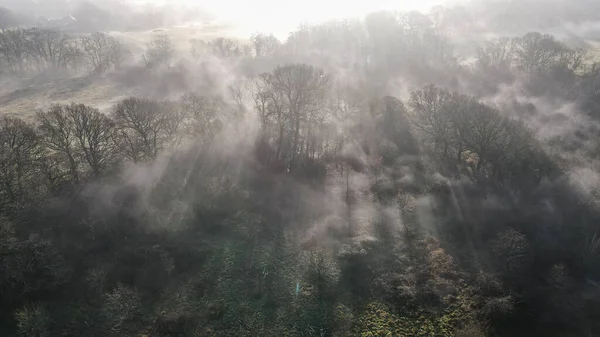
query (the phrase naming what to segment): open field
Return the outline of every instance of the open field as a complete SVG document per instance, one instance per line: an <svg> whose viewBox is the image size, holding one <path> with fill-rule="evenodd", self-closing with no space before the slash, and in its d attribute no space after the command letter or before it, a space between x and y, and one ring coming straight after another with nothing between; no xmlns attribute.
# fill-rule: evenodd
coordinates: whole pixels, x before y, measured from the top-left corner
<svg viewBox="0 0 600 337"><path fill-rule="evenodd" d="M600 62L600 41L589 41L591 48L589 52L589 60L593 62Z"/></svg>
<svg viewBox="0 0 600 337"><path fill-rule="evenodd" d="M69 78L64 78L48 80L41 80L31 79L18 81L18 89L12 91L7 90L0 95L0 114L16 116L23 118L27 118L33 115L37 110L48 108L51 104L58 103L68 103L75 102L88 104L104 110L108 109L112 103L116 101L122 97L122 91L112 83L103 78L88 76L87 77Z"/></svg>
<svg viewBox="0 0 600 337"><path fill-rule="evenodd" d="M99 76L81 74L75 77L63 76L39 76L32 78L5 78L0 80L0 115L8 115L28 118L34 115L37 110L47 108L51 105L57 103L62 104L75 102L93 106L107 112L116 101L136 93L134 88L121 85L109 75ZM146 45L156 34L165 34L169 35L179 55L186 56L190 54L190 39L209 40L218 37L243 37L243 33L236 29L233 25L225 23L200 23L196 25L177 26L138 32L110 32L113 36L117 37L127 44L134 57L134 62L140 62Z"/></svg>
<svg viewBox="0 0 600 337"><path fill-rule="evenodd" d="M178 26L164 27L147 31L123 32L112 32L111 35L119 38L129 45L134 54L143 52L146 44L151 41L153 37L159 34L168 34L176 48L179 52L189 52L190 46L190 40L194 39L203 40L209 40L220 37L226 37L242 39L246 39L250 36L251 32L246 32L237 27L233 24L224 22L197 22L199 23Z"/></svg>

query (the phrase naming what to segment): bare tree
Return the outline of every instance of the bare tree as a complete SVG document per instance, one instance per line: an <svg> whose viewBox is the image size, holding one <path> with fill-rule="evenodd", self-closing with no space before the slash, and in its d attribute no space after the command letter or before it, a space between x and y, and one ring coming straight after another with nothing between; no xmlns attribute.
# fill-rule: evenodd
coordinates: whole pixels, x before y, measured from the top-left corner
<svg viewBox="0 0 600 337"><path fill-rule="evenodd" d="M185 131L185 124L189 116L187 113L177 101L163 101L159 103L165 119L166 126L164 130L164 138L168 146L172 148L176 148L186 136Z"/></svg>
<svg viewBox="0 0 600 337"><path fill-rule="evenodd" d="M475 179L494 177L498 182L505 181L518 173L524 175L525 171L538 170L547 163L539 161L535 152L536 141L531 132L524 124L503 117L499 110L479 102L473 97L461 95L430 85L421 90L412 93L409 104L411 108L410 121L413 127L419 132L425 147L430 149L440 167L449 170L445 173L468 175ZM523 165L530 166L526 169Z"/></svg>
<svg viewBox="0 0 600 337"><path fill-rule="evenodd" d="M160 102L145 99L129 98L118 103L114 108L112 115L119 133L120 142L126 156L132 161L137 162L156 158L160 151L164 149L169 140L170 121L164 107Z"/></svg>
<svg viewBox="0 0 600 337"><path fill-rule="evenodd" d="M311 37L309 29L305 26L301 26L297 31L290 33L285 43L285 48L287 52L293 55L297 55L310 50L311 44Z"/></svg>
<svg viewBox="0 0 600 337"><path fill-rule="evenodd" d="M79 55L79 51L74 44L71 37L60 32L52 30L45 30L34 28L29 31L30 37L30 44L31 52L34 56L39 67L62 68L66 68L71 66L76 67Z"/></svg>
<svg viewBox="0 0 600 337"><path fill-rule="evenodd" d="M535 73L547 70L556 64L558 58L564 50L565 47L557 41L551 35L547 35L535 32L530 32L522 37L513 39L513 43L516 61L521 68L529 73Z"/></svg>
<svg viewBox="0 0 600 337"><path fill-rule="evenodd" d="M98 73L103 73L112 67L115 67L119 65L124 55L124 48L123 44L113 37L106 34L97 32L87 36L82 36L79 41L80 41L82 51L85 57L93 68L93 72Z"/></svg>
<svg viewBox="0 0 600 337"><path fill-rule="evenodd" d="M261 57L270 56L276 53L281 47L281 42L272 34L255 33L251 36L250 40L254 49L255 57Z"/></svg>
<svg viewBox="0 0 600 337"><path fill-rule="evenodd" d="M480 47L477 52L478 56L477 60L480 67L485 68L506 68L510 67L513 56L513 46L509 38L500 38L485 43L484 47Z"/></svg>
<svg viewBox="0 0 600 337"><path fill-rule="evenodd" d="M326 118L325 113L326 100L330 91L330 77L321 69L303 64L294 64L278 67L271 73L261 73L254 96L256 104L256 109L263 122L263 128L268 129L273 126L278 130L276 135L277 153L277 159L283 159L290 165L298 157L312 152L318 131L317 125L322 124Z"/></svg>
<svg viewBox="0 0 600 337"><path fill-rule="evenodd" d="M423 141L437 159L438 163L456 173L457 167L464 163L465 157L470 153L465 143L465 136L469 131L471 114L475 101L469 97L451 93L445 89L440 88L433 85L429 85L421 90L411 93L409 104L411 111L409 118L412 125L419 133Z"/></svg>
<svg viewBox="0 0 600 337"><path fill-rule="evenodd" d="M538 174L532 171L544 172L549 170L548 162L542 158L543 156L540 152L541 146L531 130L523 123L523 122L502 118L502 128L494 139L487 160L491 165L487 172L488 176L492 176L498 181L506 181L523 174Z"/></svg>
<svg viewBox="0 0 600 337"><path fill-rule="evenodd" d="M196 139L200 140L205 144L209 144L222 127L222 123L218 115L223 112L224 103L220 97L206 97L191 93L183 95L180 101L181 108L185 116L183 123L183 127L186 134Z"/></svg>
<svg viewBox="0 0 600 337"><path fill-rule="evenodd" d="M462 116L463 118L455 122L456 136L462 146L462 150L459 159L466 160L470 167L476 174L480 174L482 169L486 168L486 164L492 162L494 156L503 151L511 150L503 147L506 137L510 135L503 118L497 110L486 105L478 102L472 98L466 98Z"/></svg>
<svg viewBox="0 0 600 337"><path fill-rule="evenodd" d="M13 29L0 32L0 54L5 64L10 71L17 72L34 69L40 71L47 69L70 69L77 70L82 62L82 54L78 47L76 39L57 31L34 28L28 29Z"/></svg>
<svg viewBox="0 0 600 337"><path fill-rule="evenodd" d="M23 72L27 66L30 56L30 44L28 31L24 29L13 29L0 32L0 54L4 58L5 62L11 69L13 71Z"/></svg>
<svg viewBox="0 0 600 337"><path fill-rule="evenodd" d="M163 64L170 62L174 54L174 46L169 35L165 34L156 35L149 43L148 42L145 58L147 66L151 66Z"/></svg>
<svg viewBox="0 0 600 337"><path fill-rule="evenodd" d="M248 94L251 90L252 82L245 79L241 79L235 81L228 86L227 90L228 88L229 97L235 102L238 115L239 117L247 111L246 103Z"/></svg>
<svg viewBox="0 0 600 337"><path fill-rule="evenodd" d="M114 163L118 154L118 148L116 138L116 131L113 121L103 114L97 109L81 104L74 104L64 107L71 120L71 124L73 135L76 140L76 144L79 154L89 166L94 176L98 177L104 171Z"/></svg>
<svg viewBox="0 0 600 337"><path fill-rule="evenodd" d="M499 110L481 103L471 97L465 97L461 118L454 121L453 130L454 144L460 144L461 155L457 162L464 168L463 173L469 173L473 179L492 178L497 182L504 183L520 176L533 174L547 170L547 165L536 149L540 148L532 132L522 122L514 121L502 116Z"/></svg>
<svg viewBox="0 0 600 337"><path fill-rule="evenodd" d="M450 136L452 132L452 125L451 116L447 110L452 99L452 96L449 91L437 87L433 85L429 85L421 90L411 93L409 104L411 109L410 120L413 126L419 131L426 141L430 143L435 151L440 151L444 157L447 157L450 150Z"/></svg>
<svg viewBox="0 0 600 337"><path fill-rule="evenodd" d="M80 160L77 151L77 141L73 130L71 117L65 107L60 105L54 105L46 112L38 112L37 117L43 142L46 148L50 150L50 155L56 157L61 164L58 170L68 172L71 181L78 182L80 178L79 173Z"/></svg>
<svg viewBox="0 0 600 337"><path fill-rule="evenodd" d="M236 40L221 37L208 42L208 45L214 55L218 57L227 58L237 57L242 56L243 52L239 44Z"/></svg>
<svg viewBox="0 0 600 337"><path fill-rule="evenodd" d="M584 67L587 55L586 49L579 48L573 49L565 48L560 54L558 58L558 66L572 74L576 73Z"/></svg>

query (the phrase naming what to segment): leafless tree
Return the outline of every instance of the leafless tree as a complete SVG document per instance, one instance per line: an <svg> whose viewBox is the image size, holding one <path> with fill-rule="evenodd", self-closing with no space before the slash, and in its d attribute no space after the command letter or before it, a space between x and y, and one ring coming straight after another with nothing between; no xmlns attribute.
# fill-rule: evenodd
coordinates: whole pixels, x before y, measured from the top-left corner
<svg viewBox="0 0 600 337"><path fill-rule="evenodd" d="M180 101L181 108L185 116L183 126L185 133L195 139L201 140L206 146L222 128L222 123L219 116L223 111L224 103L220 97L206 97L191 93L183 95Z"/></svg>
<svg viewBox="0 0 600 337"><path fill-rule="evenodd" d="M238 57L243 55L243 50L239 43L235 40L227 38L218 38L209 42L208 44L213 53L218 57L227 58Z"/></svg>
<svg viewBox="0 0 600 337"><path fill-rule="evenodd" d="M430 149L438 164L449 170L450 174L466 174L475 179L493 177L498 181L503 181L522 168L522 164L530 162L536 167L545 163L536 162L536 141L531 132L525 125L502 116L499 110L482 103L473 97L461 95L430 85L421 90L412 93L409 105L411 107L410 122L420 135L425 147Z"/></svg>
<svg viewBox="0 0 600 337"><path fill-rule="evenodd" d="M539 146L533 134L526 125L519 121L515 121L503 116L499 110L478 101L473 97L454 95L457 108L453 113L452 124L453 133L451 134L453 146L457 152L456 162L465 168L462 173L469 173L474 179L491 178L498 182L504 182L511 179L511 176L522 174L524 170L546 170L546 164L535 151Z"/></svg>
<svg viewBox="0 0 600 337"><path fill-rule="evenodd" d="M505 181L518 174L521 174L523 170L544 172L549 170L548 164L542 157L540 150L541 146L531 130L521 121L517 121L508 119L502 119L503 129L496 138L489 156L488 161L493 165L487 175L493 176L497 181Z"/></svg>
<svg viewBox="0 0 600 337"><path fill-rule="evenodd" d="M484 46L479 48L477 52L478 56L477 60L480 67L485 68L493 67L494 68L506 68L510 67L513 56L513 46L509 38L501 38L486 42Z"/></svg>
<svg viewBox="0 0 600 337"><path fill-rule="evenodd" d="M82 62L82 54L78 47L76 39L58 31L35 28L25 29L18 28L0 32L0 55L9 70L15 72L20 72L32 70L42 71L46 69L70 69L77 70Z"/></svg>
<svg viewBox="0 0 600 337"><path fill-rule="evenodd" d="M30 44L31 52L40 68L47 67L55 69L60 68L67 68L71 66L76 67L79 55L79 51L74 43L74 40L69 36L58 31L50 30L46 30L34 28L29 31L30 37Z"/></svg>
<svg viewBox="0 0 600 337"><path fill-rule="evenodd" d="M78 182L80 178L79 173L80 160L77 151L77 142L72 125L71 116L64 106L58 105L54 105L47 112L38 112L37 117L44 146L52 153L48 155L57 157L58 162L62 163L59 168L60 171L66 171L69 176L71 181Z"/></svg>
<svg viewBox="0 0 600 337"><path fill-rule="evenodd" d="M301 54L305 52L310 49L311 45L311 37L309 29L305 26L301 26L297 31L290 33L288 37L284 46L286 52L295 55Z"/></svg>
<svg viewBox="0 0 600 337"><path fill-rule="evenodd" d="M458 158L467 162L476 175L480 173L482 169L486 168L486 164L490 163L494 160L493 156L503 151L509 151L510 149L502 147L510 131L506 129L505 119L500 115L499 111L484 104L478 102L472 98L466 98L463 112L461 120L456 121L454 127L457 131L456 136L461 146L461 152Z"/></svg>
<svg viewBox="0 0 600 337"><path fill-rule="evenodd" d="M550 35L534 32L530 32L522 37L513 39L514 52L517 64L524 70L530 73L535 73L547 70L556 64L558 58L563 52L565 47L557 41Z"/></svg>
<svg viewBox="0 0 600 337"><path fill-rule="evenodd" d="M166 34L157 35L148 43L145 58L147 66L151 66L169 63L173 56L175 51L174 46L170 37Z"/></svg>
<svg viewBox="0 0 600 337"><path fill-rule="evenodd" d="M270 56L276 53L281 47L281 43L275 36L271 34L256 33L251 36L250 40L254 49L255 57L261 57Z"/></svg>
<svg viewBox="0 0 600 337"><path fill-rule="evenodd" d="M126 156L131 160L136 162L153 159L163 150L169 141L170 120L165 107L159 102L145 99L129 98L118 103L114 108L112 115L118 131L121 145Z"/></svg>
<svg viewBox="0 0 600 337"><path fill-rule="evenodd" d="M124 45L113 37L106 34L97 32L87 36L83 36L79 39L83 54L90 64L94 73L103 73L112 67L115 67L119 65L124 55Z"/></svg>
<svg viewBox="0 0 600 337"><path fill-rule="evenodd" d="M252 82L245 79L239 79L228 85L228 92L231 99L235 102L238 115L238 117L245 113L247 111L246 102L248 98L247 96L251 90Z"/></svg>
<svg viewBox="0 0 600 337"><path fill-rule="evenodd" d="M160 105L166 120L166 125L164 133L164 137L168 146L172 148L176 148L186 136L185 131L185 124L189 116L178 101L163 101L159 103Z"/></svg>
<svg viewBox="0 0 600 337"><path fill-rule="evenodd" d="M13 71L23 72L27 68L30 57L30 46L31 46L29 38L28 30L22 29L11 29L0 32L0 54L4 60L6 65Z"/></svg>
<svg viewBox="0 0 600 337"><path fill-rule="evenodd" d="M70 118L73 134L79 154L89 166L93 174L97 177L114 163L118 154L118 147L116 139L116 132L114 124L112 120L103 114L97 109L81 104L74 104L64 107Z"/></svg>
<svg viewBox="0 0 600 337"><path fill-rule="evenodd" d="M447 110L452 99L452 96L448 90L429 85L421 90L411 93L409 104L411 111L409 117L412 124L421 134L424 139L431 144L434 151L440 151L444 157L448 156L450 149L450 136L452 132L452 123L451 116Z"/></svg>
<svg viewBox="0 0 600 337"><path fill-rule="evenodd" d="M318 125L322 124L326 118L325 113L326 101L330 91L331 85L329 76L325 74L323 70L315 67L303 64L293 64L275 68L274 72L261 74L254 96L257 112L263 122L263 129L277 128L277 132L275 136L277 151L276 158L285 160L289 166L297 157L311 153L316 150L317 144Z"/></svg>
<svg viewBox="0 0 600 337"><path fill-rule="evenodd" d="M587 51L581 48L572 49L566 48L560 54L558 58L558 66L570 73L576 73L580 71L584 67L587 55Z"/></svg>

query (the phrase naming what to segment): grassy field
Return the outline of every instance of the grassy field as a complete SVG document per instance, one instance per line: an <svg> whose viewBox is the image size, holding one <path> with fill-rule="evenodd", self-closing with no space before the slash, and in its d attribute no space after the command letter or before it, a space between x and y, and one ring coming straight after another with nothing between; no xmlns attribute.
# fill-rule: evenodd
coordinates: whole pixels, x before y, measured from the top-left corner
<svg viewBox="0 0 600 337"><path fill-rule="evenodd" d="M113 32L112 35L121 39L130 46L133 53L142 53L147 43L151 41L153 37L159 34L165 34L169 36L174 44L177 51L181 53L189 53L190 47L190 40L194 39L203 40L210 40L219 37L227 37L241 39L248 39L251 33L242 31L233 24L221 22L199 22L201 23L179 26L165 27L148 31L132 32Z"/></svg>
<svg viewBox="0 0 600 337"><path fill-rule="evenodd" d="M74 102L89 104L104 110L108 109L112 103L121 98L122 93L117 86L103 78L87 76L86 77L70 78L62 78L49 80L37 79L24 79L12 81L13 86L15 82L20 82L13 91L7 90L0 96L0 115L9 115L21 117L26 119L34 115L37 110L47 108L54 103L58 103L62 104Z"/></svg>
<svg viewBox="0 0 600 337"><path fill-rule="evenodd" d="M64 104L73 102L82 103L96 107L102 111L107 112L116 101L135 93L135 88L125 87L118 84L108 76L79 75L75 77L69 76L52 76L29 78L5 78L0 80L0 115L7 115L16 116L27 119L34 115L37 110L46 109L53 104ZM188 56L190 52L190 39L208 40L218 37L227 36L235 38L243 37L243 33L236 29L233 25L225 23L200 23L195 25L168 27L149 31L133 32L112 32L111 34L119 38L128 45L134 56L134 60L140 60L146 45L155 35L166 34L170 36L179 55Z"/></svg>
<svg viewBox="0 0 600 337"><path fill-rule="evenodd" d="M600 41L589 41L588 43L590 44L591 48L589 52L590 54L590 61L593 62L600 62Z"/></svg>

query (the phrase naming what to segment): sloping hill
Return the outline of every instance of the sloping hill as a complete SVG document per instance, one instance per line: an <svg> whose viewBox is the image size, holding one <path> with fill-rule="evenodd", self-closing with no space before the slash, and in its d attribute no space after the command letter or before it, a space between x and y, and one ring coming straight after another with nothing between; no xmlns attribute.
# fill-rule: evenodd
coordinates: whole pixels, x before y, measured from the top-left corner
<svg viewBox="0 0 600 337"><path fill-rule="evenodd" d="M10 80L13 89L8 89L7 83L0 83L4 89L0 92L0 115L8 115L17 116L23 118L29 118L34 115L37 110L47 108L53 104L60 103L69 103L73 102L89 104L102 110L106 110L117 100L125 96L125 90L114 83L107 78L103 77L99 77L85 76L87 77L65 78L53 79L49 80L45 79L34 79ZM6 78L3 82L10 81ZM15 82L19 82L15 87Z"/></svg>

